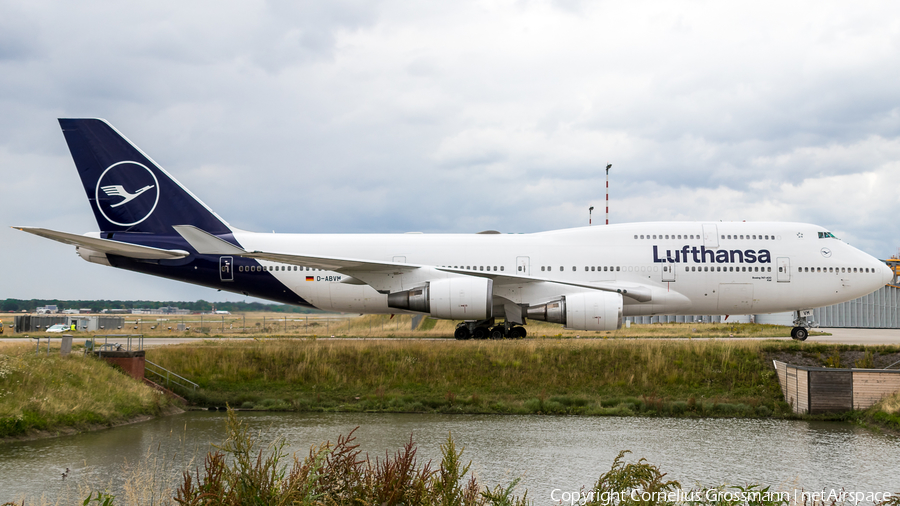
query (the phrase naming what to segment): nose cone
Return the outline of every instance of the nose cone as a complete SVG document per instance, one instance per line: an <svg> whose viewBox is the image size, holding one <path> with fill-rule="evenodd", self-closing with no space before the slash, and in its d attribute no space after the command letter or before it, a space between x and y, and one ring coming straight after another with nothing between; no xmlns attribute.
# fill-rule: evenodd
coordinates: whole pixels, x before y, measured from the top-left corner
<svg viewBox="0 0 900 506"><path fill-rule="evenodd" d="M882 264L878 272L880 273L882 280L882 284L890 284L893 280L894 274L890 266Z"/></svg>

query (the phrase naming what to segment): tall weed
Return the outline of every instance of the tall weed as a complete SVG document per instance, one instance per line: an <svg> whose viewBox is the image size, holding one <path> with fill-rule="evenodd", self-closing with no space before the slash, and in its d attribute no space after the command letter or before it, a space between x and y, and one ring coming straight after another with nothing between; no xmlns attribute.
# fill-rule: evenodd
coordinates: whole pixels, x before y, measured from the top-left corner
<svg viewBox="0 0 900 506"><path fill-rule="evenodd" d="M352 433L338 438L337 442L312 447L307 457L301 460L294 456L288 464L283 440L277 440L263 449L250 432L249 428L229 410L226 441L218 450L207 455L203 471L185 472L174 499L181 506L266 504L270 505L293 504L309 505L354 504L449 506L524 505L526 501L513 495L514 481L510 486L480 491L474 476L466 479L470 464L461 464L462 450L457 450L451 436L441 447L443 457L439 468L432 470L429 463L419 466L416 457L416 448L412 439L394 455L372 461L368 456L362 457Z"/></svg>

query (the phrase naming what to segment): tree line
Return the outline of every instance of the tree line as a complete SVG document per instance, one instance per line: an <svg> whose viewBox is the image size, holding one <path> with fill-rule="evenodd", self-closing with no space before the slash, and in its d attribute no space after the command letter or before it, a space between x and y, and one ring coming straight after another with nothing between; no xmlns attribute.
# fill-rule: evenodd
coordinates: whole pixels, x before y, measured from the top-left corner
<svg viewBox="0 0 900 506"><path fill-rule="evenodd" d="M196 312L219 310L234 312L248 312L259 311L283 313L321 313L321 311L302 307L282 304L267 304L256 302L211 302L203 300L189 301L107 300L70 300L48 299L5 299L0 304L0 312L12 313L25 311L32 312L37 308L49 305L56 305L60 310L89 308L93 312L99 312L103 310L122 309L126 310L144 308L156 309L162 307L176 307Z"/></svg>

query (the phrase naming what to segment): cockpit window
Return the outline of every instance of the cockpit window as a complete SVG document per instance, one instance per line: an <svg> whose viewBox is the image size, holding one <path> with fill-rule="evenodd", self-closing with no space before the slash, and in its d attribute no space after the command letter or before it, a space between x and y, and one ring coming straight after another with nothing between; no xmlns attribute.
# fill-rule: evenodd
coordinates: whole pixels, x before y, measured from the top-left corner
<svg viewBox="0 0 900 506"><path fill-rule="evenodd" d="M830 232L820 232L822 231L818 232L818 236L820 239L823 238L837 238Z"/></svg>

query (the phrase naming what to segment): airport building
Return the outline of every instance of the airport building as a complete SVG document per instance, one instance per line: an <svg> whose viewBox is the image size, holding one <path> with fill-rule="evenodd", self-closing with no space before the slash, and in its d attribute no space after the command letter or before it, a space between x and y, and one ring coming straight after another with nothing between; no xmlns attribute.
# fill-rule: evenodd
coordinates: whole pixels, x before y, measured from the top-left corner
<svg viewBox="0 0 900 506"><path fill-rule="evenodd" d="M846 302L814 309L813 320L818 327L835 328L900 328L900 286L886 285L880 289L863 297ZM752 321L756 323L792 326L793 312L747 315L729 315L726 321L725 315L672 315L628 317L624 320L639 324L662 323L723 323L748 323Z"/></svg>
<svg viewBox="0 0 900 506"><path fill-rule="evenodd" d="M57 324L63 324L69 326L75 325L76 330L90 332L102 330L117 331L123 328L125 324L123 317L95 315L56 315L52 316L37 314L32 315L19 315L15 317L15 332L42 332L51 326Z"/></svg>

